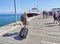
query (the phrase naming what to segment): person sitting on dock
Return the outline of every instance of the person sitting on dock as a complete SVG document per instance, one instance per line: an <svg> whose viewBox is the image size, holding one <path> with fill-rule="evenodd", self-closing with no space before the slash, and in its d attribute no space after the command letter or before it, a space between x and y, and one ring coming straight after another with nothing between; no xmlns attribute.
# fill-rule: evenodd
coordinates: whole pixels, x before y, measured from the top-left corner
<svg viewBox="0 0 60 44"><path fill-rule="evenodd" d="M28 20L27 22L28 17L25 11L23 15L21 15L21 21L23 24L25 28L28 24Z"/></svg>

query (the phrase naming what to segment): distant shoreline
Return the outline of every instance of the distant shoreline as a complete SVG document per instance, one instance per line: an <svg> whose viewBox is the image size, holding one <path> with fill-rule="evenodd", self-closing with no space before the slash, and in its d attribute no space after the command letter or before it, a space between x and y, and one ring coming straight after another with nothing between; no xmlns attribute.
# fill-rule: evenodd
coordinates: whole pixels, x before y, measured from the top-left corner
<svg viewBox="0 0 60 44"><path fill-rule="evenodd" d="M1 13L0 11L0 14L15 14L14 12L7 13L3 12ZM16 14L22 14L23 12L18 13L18 11Z"/></svg>
<svg viewBox="0 0 60 44"><path fill-rule="evenodd" d="M1 14L16 14L14 13L0 13ZM21 13L16 13L19 14L23 14Z"/></svg>

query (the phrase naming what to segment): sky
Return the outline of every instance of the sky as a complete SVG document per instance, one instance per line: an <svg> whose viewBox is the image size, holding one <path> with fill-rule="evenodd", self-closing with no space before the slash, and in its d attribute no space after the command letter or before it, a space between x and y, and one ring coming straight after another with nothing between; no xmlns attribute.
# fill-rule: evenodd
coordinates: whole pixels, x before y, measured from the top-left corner
<svg viewBox="0 0 60 44"><path fill-rule="evenodd" d="M32 8L37 7L38 4L38 8L40 11L45 10L50 10L52 8L60 8L60 0L16 0L16 7L17 13L20 13L31 10ZM0 13L13 13L14 11L14 0L0 0Z"/></svg>

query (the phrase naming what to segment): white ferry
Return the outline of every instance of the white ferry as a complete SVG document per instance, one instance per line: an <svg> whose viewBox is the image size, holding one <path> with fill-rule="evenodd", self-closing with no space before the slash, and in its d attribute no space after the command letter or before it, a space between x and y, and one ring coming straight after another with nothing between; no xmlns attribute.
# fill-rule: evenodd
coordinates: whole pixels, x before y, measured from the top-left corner
<svg viewBox="0 0 60 44"><path fill-rule="evenodd" d="M27 12L26 13L28 17L36 16L41 14L41 12L36 9L38 8L32 8L32 10Z"/></svg>

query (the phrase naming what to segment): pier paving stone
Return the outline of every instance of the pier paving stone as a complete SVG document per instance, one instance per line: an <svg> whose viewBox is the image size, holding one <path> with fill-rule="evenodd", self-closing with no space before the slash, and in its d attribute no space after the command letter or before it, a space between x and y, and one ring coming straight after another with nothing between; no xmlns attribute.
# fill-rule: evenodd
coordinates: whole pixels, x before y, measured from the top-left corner
<svg viewBox="0 0 60 44"><path fill-rule="evenodd" d="M19 38L19 36L18 35L21 29L21 27L18 27L11 31L2 36L0 36L0 44L60 44L60 26L55 25L53 22L53 18L50 18L50 17L46 19L43 19L41 15L37 17L31 21L30 22L28 29L29 28L28 34L26 39Z"/></svg>

